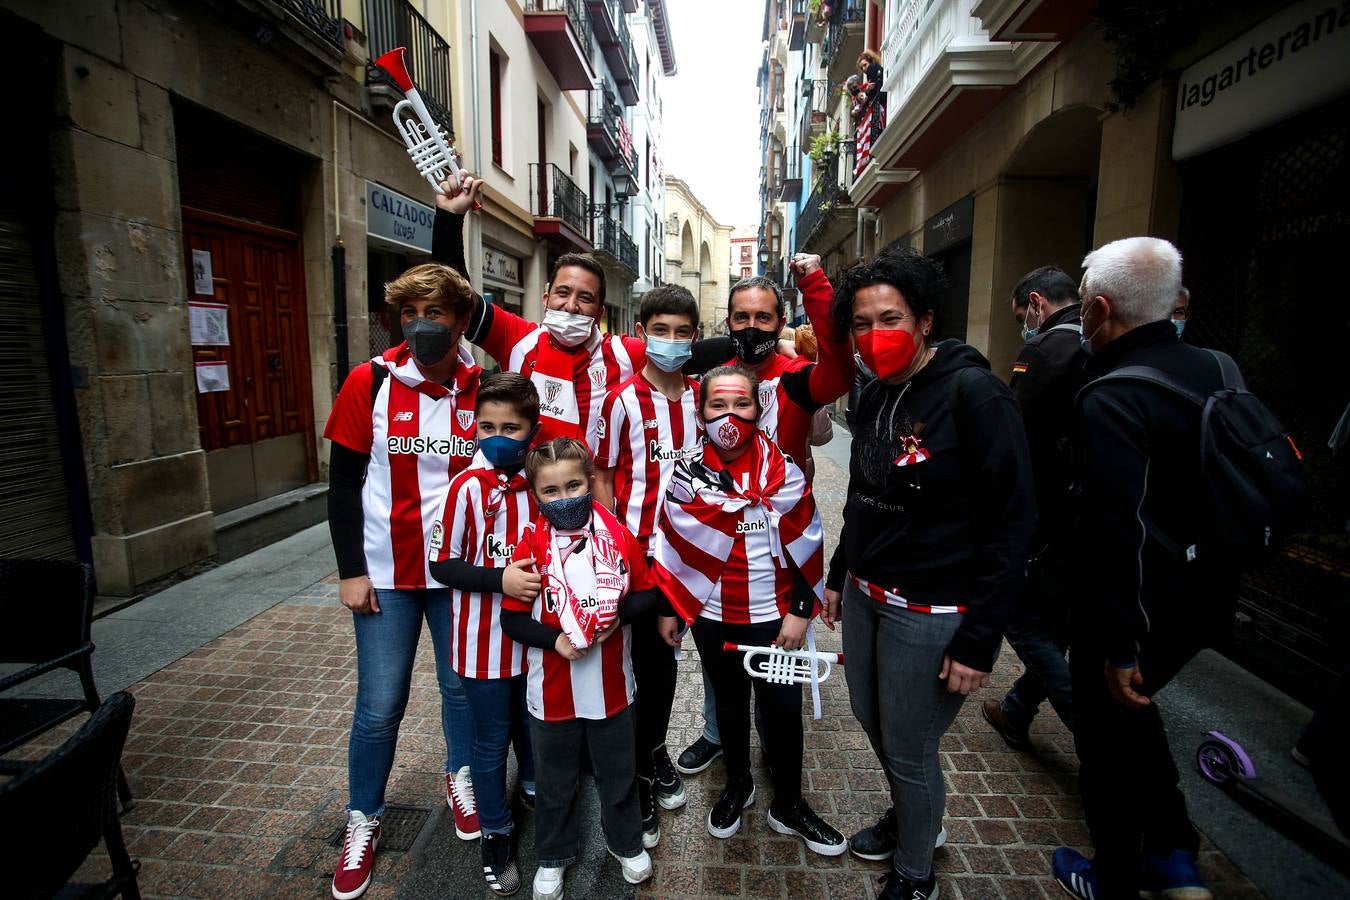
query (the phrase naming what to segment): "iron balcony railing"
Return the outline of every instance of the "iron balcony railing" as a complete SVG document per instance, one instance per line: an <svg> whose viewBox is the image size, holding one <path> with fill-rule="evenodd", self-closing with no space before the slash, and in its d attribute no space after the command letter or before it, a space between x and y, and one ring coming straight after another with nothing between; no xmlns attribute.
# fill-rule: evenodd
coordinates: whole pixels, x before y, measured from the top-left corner
<svg viewBox="0 0 1350 900"><path fill-rule="evenodd" d="M589 15L582 0L527 0L525 12L565 12L575 36L582 48L585 56L589 59L593 51L593 39Z"/></svg>
<svg viewBox="0 0 1350 900"><path fill-rule="evenodd" d="M371 60L397 47L407 47L405 59L415 84L428 109L453 138L453 125L450 75L451 65L448 43L421 14L405 0L364 0L365 21ZM372 65L367 67L367 84L377 83L392 84L392 79L382 70Z"/></svg>
<svg viewBox="0 0 1350 900"><path fill-rule="evenodd" d="M797 220L796 229L796 250L800 252L809 248L827 215L836 209L852 207L848 191L852 183L855 158L855 144L851 141L839 143L836 152L822 156L815 166L815 174L812 189Z"/></svg>
<svg viewBox="0 0 1350 900"><path fill-rule="evenodd" d="M803 79L802 86L803 107L801 115L798 141L802 147L809 147L812 136L824 130L828 117L830 97L830 83L825 79Z"/></svg>
<svg viewBox="0 0 1350 900"><path fill-rule="evenodd" d="M288 12L333 46L339 50L343 50L345 41L342 23L341 0L278 0L279 4Z"/></svg>
<svg viewBox="0 0 1350 900"><path fill-rule="evenodd" d="M832 10L825 38L822 43L821 54L822 64L827 68L832 65L844 38L844 26L853 23L864 22L866 17L865 0L838 0Z"/></svg>
<svg viewBox="0 0 1350 900"><path fill-rule="evenodd" d="M596 210L599 214L595 220L594 232L594 242L596 250L605 252L617 259L625 266L636 273L638 268L638 248L619 221L609 216L607 205L599 205Z"/></svg>
<svg viewBox="0 0 1350 900"><path fill-rule="evenodd" d="M620 146L619 122L623 117L624 107L620 104L612 87L607 79L602 79L599 87L588 92L588 129L601 129L606 137L619 152L619 157L623 156ZM625 164L632 160L624 159Z"/></svg>
<svg viewBox="0 0 1350 900"><path fill-rule="evenodd" d="M555 164L531 163L530 168L532 215L537 218L557 218L576 231L579 236L586 236L588 229L588 204L584 192Z"/></svg>

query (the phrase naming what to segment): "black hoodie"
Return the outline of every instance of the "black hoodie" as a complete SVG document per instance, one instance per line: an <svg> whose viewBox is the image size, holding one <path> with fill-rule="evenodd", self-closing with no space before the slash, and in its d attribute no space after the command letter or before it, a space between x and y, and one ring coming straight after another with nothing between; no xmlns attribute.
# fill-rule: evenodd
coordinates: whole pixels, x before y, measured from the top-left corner
<svg viewBox="0 0 1350 900"><path fill-rule="evenodd" d="M1031 463L1021 412L1012 392L990 370L989 362L972 347L951 339L937 344L935 357L908 382L894 386L878 380L868 385L859 401L850 465L850 478L842 534L831 564L827 587L842 591L847 571L920 605L964 605L966 616L946 651L955 660L980 671L990 672L1024 575L1036 523L1035 495ZM899 467L894 461L906 452L905 436L915 435L923 460Z"/></svg>

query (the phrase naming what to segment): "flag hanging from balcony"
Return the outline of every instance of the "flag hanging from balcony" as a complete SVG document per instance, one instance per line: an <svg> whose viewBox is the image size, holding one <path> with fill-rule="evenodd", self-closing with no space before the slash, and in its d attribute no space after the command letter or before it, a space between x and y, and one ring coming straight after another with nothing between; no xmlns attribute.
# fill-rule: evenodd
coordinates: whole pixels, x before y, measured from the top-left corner
<svg viewBox="0 0 1350 900"><path fill-rule="evenodd" d="M622 116L616 117L618 129L620 154L625 162L631 169L633 162L633 142L631 133L628 128Z"/></svg>

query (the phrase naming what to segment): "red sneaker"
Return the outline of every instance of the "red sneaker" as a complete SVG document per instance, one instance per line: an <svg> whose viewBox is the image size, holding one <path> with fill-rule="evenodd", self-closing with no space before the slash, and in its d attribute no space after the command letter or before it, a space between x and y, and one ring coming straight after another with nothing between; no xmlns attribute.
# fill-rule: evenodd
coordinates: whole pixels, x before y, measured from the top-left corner
<svg viewBox="0 0 1350 900"><path fill-rule="evenodd" d="M456 773L447 773L445 777L447 802L454 814L456 835L461 839L467 841L479 838L481 832L469 767L465 766Z"/></svg>
<svg viewBox="0 0 1350 900"><path fill-rule="evenodd" d="M352 810L348 814L346 833L336 871L333 878L331 892L335 900L352 900L362 895L370 885L374 858L381 830L378 818L369 818L359 811Z"/></svg>

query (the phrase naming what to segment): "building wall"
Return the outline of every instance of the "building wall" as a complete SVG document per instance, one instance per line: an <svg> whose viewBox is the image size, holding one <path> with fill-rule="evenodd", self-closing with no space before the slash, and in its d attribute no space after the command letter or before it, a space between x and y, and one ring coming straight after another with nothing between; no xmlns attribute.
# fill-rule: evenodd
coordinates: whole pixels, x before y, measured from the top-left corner
<svg viewBox="0 0 1350 900"><path fill-rule="evenodd" d="M665 235L666 282L683 284L699 301L701 322L706 336L719 332L725 317L725 307L729 286L725 262L729 257L732 226L719 224L685 182L669 175L665 180L667 211Z"/></svg>

